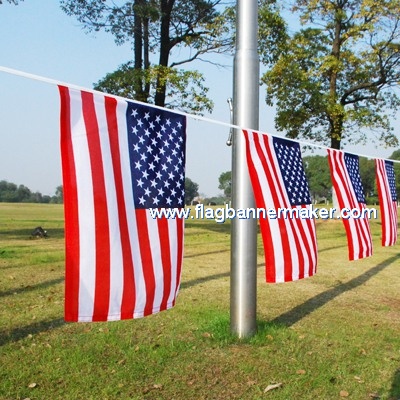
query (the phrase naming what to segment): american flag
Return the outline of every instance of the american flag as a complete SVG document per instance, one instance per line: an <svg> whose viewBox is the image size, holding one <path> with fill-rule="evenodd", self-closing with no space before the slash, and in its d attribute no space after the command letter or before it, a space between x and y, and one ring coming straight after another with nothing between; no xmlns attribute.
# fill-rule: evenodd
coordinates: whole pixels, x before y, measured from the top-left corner
<svg viewBox="0 0 400 400"><path fill-rule="evenodd" d="M327 149L332 181L340 209L358 210L357 212L361 214L366 207L363 188L359 171L359 157L339 150ZM346 232L348 244L349 260L355 260L371 256L372 254L372 241L368 217L355 218L350 216L350 218L342 219Z"/></svg>
<svg viewBox="0 0 400 400"><path fill-rule="evenodd" d="M302 163L301 152L299 144L292 141L264 134L243 130L246 141L247 162L257 208L272 209L277 212L279 208L294 209L309 209L311 201L308 185ZM317 263L317 246L314 220L310 218L286 218L282 216L278 218L260 218L260 225L265 254L266 274L266 281L271 283L286 282L296 280L314 275Z"/></svg>
<svg viewBox="0 0 400 400"><path fill-rule="evenodd" d="M388 160L380 159L375 159L376 169L376 177L378 192L381 215L382 229L382 246L391 246L395 244L397 240L397 197L393 162Z"/></svg>
<svg viewBox="0 0 400 400"><path fill-rule="evenodd" d="M59 86L61 102L61 146L65 216L66 261L65 321L101 321L137 318L168 309L174 305L180 282L183 248L183 219L162 218L152 219L148 208L167 207L175 208L184 206L185 129L186 121L184 116L152 107L106 96Z"/></svg>

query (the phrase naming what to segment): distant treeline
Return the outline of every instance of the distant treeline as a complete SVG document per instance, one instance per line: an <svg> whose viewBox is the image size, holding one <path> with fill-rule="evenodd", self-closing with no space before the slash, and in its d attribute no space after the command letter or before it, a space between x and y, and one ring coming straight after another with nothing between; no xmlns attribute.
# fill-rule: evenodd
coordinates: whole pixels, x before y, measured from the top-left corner
<svg viewBox="0 0 400 400"><path fill-rule="evenodd" d="M19 185L2 180L0 183L0 202L21 203L48 203L59 204L63 203L63 195L62 186L57 187L54 196L43 195L39 192L33 192L27 187L23 185Z"/></svg>
<svg viewBox="0 0 400 400"><path fill-rule="evenodd" d="M327 156L314 155L303 157L303 163L308 181L311 195L313 202L332 202L332 186L328 162ZM364 157L359 157L359 166L360 174L363 185L366 202L367 205L375 205L379 203L376 184L375 161ZM400 193L400 164L396 163L394 165L396 180L396 190L399 195ZM398 160L400 157L400 150L396 150L390 157L391 159Z"/></svg>

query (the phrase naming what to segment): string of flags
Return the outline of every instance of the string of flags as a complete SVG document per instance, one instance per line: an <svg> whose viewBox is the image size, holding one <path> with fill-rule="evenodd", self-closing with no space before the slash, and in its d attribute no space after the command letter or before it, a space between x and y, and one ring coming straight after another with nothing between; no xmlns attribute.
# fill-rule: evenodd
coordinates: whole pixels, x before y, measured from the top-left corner
<svg viewBox="0 0 400 400"><path fill-rule="evenodd" d="M58 83L61 107L60 118L60 136L64 198L66 265L65 290L65 321L106 321L139 318L173 307L179 290L183 256L184 220L180 215L173 218L161 217L154 219L148 210L156 208L184 208L186 114ZM241 128L245 138L247 163L257 208L284 208L306 210L311 208L311 197L303 166L299 142ZM294 214L292 218L261 218L260 225L265 253L266 281L272 283L292 281L312 276L316 273L318 256L315 220ZM332 182L341 208L363 210L366 206L359 170L359 156L337 150L327 149ZM376 158L376 175L382 223L382 246L393 246L397 239L397 199L393 161ZM350 261L372 256L372 241L368 218L342 219L347 237ZM7 69L0 67L3 71L12 73Z"/></svg>

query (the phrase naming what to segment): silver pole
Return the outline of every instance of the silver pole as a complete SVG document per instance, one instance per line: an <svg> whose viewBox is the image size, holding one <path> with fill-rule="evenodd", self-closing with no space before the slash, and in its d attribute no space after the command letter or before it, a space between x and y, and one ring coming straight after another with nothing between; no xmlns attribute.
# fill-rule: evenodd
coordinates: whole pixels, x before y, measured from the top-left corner
<svg viewBox="0 0 400 400"><path fill-rule="evenodd" d="M237 0L236 51L234 61L233 108L234 106L233 124L240 126L258 130L259 106L259 60L257 50L258 24L258 0ZM248 337L253 335L257 329L256 319L257 253L257 219L232 219L231 248L231 289L230 300L231 322L231 332L240 337ZM240 130L235 130L233 139L232 156L232 207L236 209L243 209L255 207L252 188L248 174L244 137Z"/></svg>

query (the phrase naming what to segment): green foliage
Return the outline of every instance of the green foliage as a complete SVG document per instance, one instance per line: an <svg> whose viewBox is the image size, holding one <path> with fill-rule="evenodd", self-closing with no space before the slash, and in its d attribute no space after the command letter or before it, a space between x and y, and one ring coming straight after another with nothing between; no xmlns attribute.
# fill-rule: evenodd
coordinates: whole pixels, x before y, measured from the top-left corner
<svg viewBox="0 0 400 400"><path fill-rule="evenodd" d="M51 197L47 195L43 195L39 192L32 193L30 189L23 185L18 185L2 180L0 183L0 202L17 203L62 203L62 196L60 201L59 195L57 191L55 196ZM56 189L58 191L60 187Z"/></svg>
<svg viewBox="0 0 400 400"><path fill-rule="evenodd" d="M55 196L54 194L51 199L51 203L58 204L63 204L63 188L61 185L56 188Z"/></svg>
<svg viewBox="0 0 400 400"><path fill-rule="evenodd" d="M87 31L98 31L103 30L112 34L117 44L131 43L134 55L133 61L124 65L98 83L97 87L105 86L110 93L128 92L132 98L162 106L168 105L198 113L205 110L210 111L213 103L207 97L207 89L203 83L204 79L199 72L178 70L177 66L199 59L204 55L215 52L222 53L231 51L233 44L231 32L230 13L221 8L222 0L213 1L207 0L140 0L117 2L109 0L61 0L61 7L69 15L75 15Z"/></svg>
<svg viewBox="0 0 400 400"><path fill-rule="evenodd" d="M314 201L318 201L325 198L331 201L332 197L332 184L327 156L314 155L303 157L303 162L304 168L309 185L311 195ZM375 165L375 161L372 159L368 159L365 157L359 157L359 166L361 179L367 204L371 205L378 204L377 195Z"/></svg>
<svg viewBox="0 0 400 400"><path fill-rule="evenodd" d="M375 160L371 159L368 159L364 157L359 157L359 167L361 180L362 182L367 203L370 201L369 198L372 198L373 204L377 203L376 197L377 197L376 175L375 168Z"/></svg>
<svg viewBox="0 0 400 400"><path fill-rule="evenodd" d="M205 198L204 200L204 204L207 205L224 205L226 202L226 198L223 196L212 196L214 197Z"/></svg>
<svg viewBox="0 0 400 400"><path fill-rule="evenodd" d="M195 197L199 195L198 191L199 187L199 185L191 180L190 178L186 177L185 180L185 203L186 205L190 205L192 201Z"/></svg>
<svg viewBox="0 0 400 400"><path fill-rule="evenodd" d="M278 60L280 53L284 50L289 38L287 31L287 25L280 13L280 9L275 0L259 0L258 5L258 23L259 27L258 34L259 38L258 42L261 60L264 65L272 65Z"/></svg>
<svg viewBox="0 0 400 400"><path fill-rule="evenodd" d="M231 191L232 180L232 176L231 171L227 171L222 173L221 173L218 179L219 180L219 184L218 188L223 191L224 194L227 199L231 198L232 189Z"/></svg>
<svg viewBox="0 0 400 400"><path fill-rule="evenodd" d="M273 65L261 78L266 87L266 100L269 105L275 104L277 108L276 125L278 130L286 131L289 137L303 137L338 148L344 143L354 143L378 140L389 146L397 146L397 140L390 122L390 114L396 112L400 103L399 97L393 89L400 80L400 53L397 39L400 34L400 7L397 1L377 1L363 0L341 1L320 0L308 1L298 0L293 2L293 10L299 13L301 21L306 27L288 37L286 45L280 47L281 53ZM261 49L263 54L268 54L268 46Z"/></svg>
<svg viewBox="0 0 400 400"><path fill-rule="evenodd" d="M332 186L327 156L313 155L315 156L307 156L303 157L303 163L305 172L309 185L310 193L314 201L319 201L323 199L332 199Z"/></svg>
<svg viewBox="0 0 400 400"><path fill-rule="evenodd" d="M192 70L190 71L168 67L156 66L152 66L144 70L135 68L132 61L122 65L115 71L106 75L106 76L95 84L94 88L97 90L131 99L136 99L153 104L158 82L166 85L166 95L168 100L164 106L173 109L178 109L196 114L200 114L205 110L211 112L213 107L213 103L207 96L208 89L204 85L204 77L200 72ZM136 83L138 79L149 85L149 91L147 96L143 97L143 94L138 93Z"/></svg>

